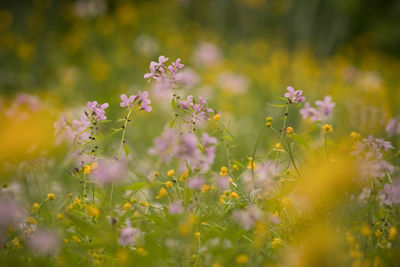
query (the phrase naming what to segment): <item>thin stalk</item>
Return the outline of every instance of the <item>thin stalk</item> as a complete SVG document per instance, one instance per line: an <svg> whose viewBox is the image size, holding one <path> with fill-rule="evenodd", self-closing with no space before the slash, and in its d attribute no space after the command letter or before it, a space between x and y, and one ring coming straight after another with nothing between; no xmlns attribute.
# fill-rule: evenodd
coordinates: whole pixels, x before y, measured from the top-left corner
<svg viewBox="0 0 400 267"><path fill-rule="evenodd" d="M117 157L119 160L122 152L123 145L125 142L125 138L126 130L130 115L131 115L132 110L128 107L128 113L126 117L125 118L124 124L123 127L122 138L121 140L119 152Z"/></svg>

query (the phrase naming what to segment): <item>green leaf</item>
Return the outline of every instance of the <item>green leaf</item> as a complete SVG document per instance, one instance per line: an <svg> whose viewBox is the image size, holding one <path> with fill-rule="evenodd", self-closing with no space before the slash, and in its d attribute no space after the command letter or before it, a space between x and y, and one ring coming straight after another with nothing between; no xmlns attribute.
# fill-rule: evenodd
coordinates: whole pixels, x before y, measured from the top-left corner
<svg viewBox="0 0 400 267"><path fill-rule="evenodd" d="M117 133L123 129L121 128L117 129L113 129L113 132L109 135L111 136Z"/></svg>
<svg viewBox="0 0 400 267"><path fill-rule="evenodd" d="M233 142L233 140L230 136L226 135L222 137L224 138L224 139L229 141L232 142Z"/></svg>
<svg viewBox="0 0 400 267"><path fill-rule="evenodd" d="M130 152L129 146L125 144L124 148L126 156L128 156Z"/></svg>
<svg viewBox="0 0 400 267"><path fill-rule="evenodd" d="M175 119L171 120L171 122L169 123L169 127L172 128L173 127L175 123Z"/></svg>
<svg viewBox="0 0 400 267"><path fill-rule="evenodd" d="M176 110L176 105L175 100L173 97L171 101L171 106L173 110Z"/></svg>
<svg viewBox="0 0 400 267"><path fill-rule="evenodd" d="M309 147L308 143L299 135L295 133L294 132L291 136L291 138L299 144L305 147Z"/></svg>

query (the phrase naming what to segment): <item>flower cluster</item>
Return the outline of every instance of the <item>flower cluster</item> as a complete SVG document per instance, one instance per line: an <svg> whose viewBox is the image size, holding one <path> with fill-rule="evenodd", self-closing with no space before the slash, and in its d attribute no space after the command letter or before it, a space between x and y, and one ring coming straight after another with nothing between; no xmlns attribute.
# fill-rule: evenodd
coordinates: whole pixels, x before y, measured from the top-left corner
<svg viewBox="0 0 400 267"><path fill-rule="evenodd" d="M400 122L395 118L393 118L389 120L386 127L386 132L387 132L389 136L397 135L400 134Z"/></svg>
<svg viewBox="0 0 400 267"><path fill-rule="evenodd" d="M205 118L207 118L209 113L213 112L213 110L212 109L208 107L207 100L204 98L200 96L198 101L197 104L195 98L191 95L189 95L186 100L184 100L180 101L181 107L185 110L191 111L193 117L201 116Z"/></svg>
<svg viewBox="0 0 400 267"><path fill-rule="evenodd" d="M212 137L205 133L203 133L201 145L202 149L199 148L199 142L196 136L191 133L181 134L177 131L173 129L166 129L162 134L162 135L154 140L154 147L149 150L149 154L160 156L164 162L170 162L174 156L183 162L185 162L194 168L198 168L204 172L208 170L214 162L215 154L215 145L217 142L216 138Z"/></svg>
<svg viewBox="0 0 400 267"><path fill-rule="evenodd" d="M146 91L142 92L144 93L139 92L139 95L132 95L128 98L126 94L121 94L120 98L122 101L120 104L121 107L125 107L129 108L129 109L133 107L135 102L137 101L137 105L141 108L138 109L148 112L152 111L152 107L150 106L151 102L152 101L148 99L148 92Z"/></svg>
<svg viewBox="0 0 400 267"><path fill-rule="evenodd" d="M319 100L315 102L316 106L315 108L310 106L310 103L308 102L307 101L302 109L300 109L300 115L301 113L303 119L311 118L309 119L312 121L322 121L327 119L332 113L332 111L335 105L335 103L331 102L332 97L328 95L326 96L325 96L324 100Z"/></svg>
<svg viewBox="0 0 400 267"><path fill-rule="evenodd" d="M173 82L174 82L176 77L177 71L183 68L185 66L181 63L181 59L179 58L174 62L173 62L168 66L164 64L170 59L164 56L160 56L158 60L158 62L152 61L150 64L150 73L144 74L144 78L149 80L153 79L159 82L164 82L162 81L167 80Z"/></svg>
<svg viewBox="0 0 400 267"><path fill-rule="evenodd" d="M303 96L302 95L302 90L294 90L293 87L287 87L287 91L289 91L283 96L288 99L290 103L301 103L305 101L305 97Z"/></svg>
<svg viewBox="0 0 400 267"><path fill-rule="evenodd" d="M96 102L98 101L92 101L94 102L89 102L87 103L87 107L91 112L88 113L89 118L93 118L95 122L96 121L100 121L108 119L107 118L105 115L105 109L109 107L109 105L108 103L100 104Z"/></svg>

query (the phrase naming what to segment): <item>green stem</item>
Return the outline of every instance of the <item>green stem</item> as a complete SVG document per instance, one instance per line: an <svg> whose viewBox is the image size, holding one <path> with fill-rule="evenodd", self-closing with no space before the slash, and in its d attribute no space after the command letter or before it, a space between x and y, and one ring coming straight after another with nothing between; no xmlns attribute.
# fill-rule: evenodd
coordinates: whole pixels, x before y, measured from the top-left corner
<svg viewBox="0 0 400 267"><path fill-rule="evenodd" d="M117 159L118 158L119 160L122 152L123 145L125 142L125 138L126 130L130 115L131 115L132 110L128 107L128 113L126 117L125 118L124 124L123 127L122 137L120 145L120 147L118 155Z"/></svg>

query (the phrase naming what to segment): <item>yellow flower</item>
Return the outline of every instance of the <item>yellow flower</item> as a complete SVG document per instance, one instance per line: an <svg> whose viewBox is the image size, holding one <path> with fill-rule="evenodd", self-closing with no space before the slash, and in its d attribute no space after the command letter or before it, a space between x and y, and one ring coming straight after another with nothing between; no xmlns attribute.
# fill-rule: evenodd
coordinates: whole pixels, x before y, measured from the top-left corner
<svg viewBox="0 0 400 267"><path fill-rule="evenodd" d="M237 164L233 164L232 168L234 169L232 170L238 171L239 170L239 166Z"/></svg>
<svg viewBox="0 0 400 267"><path fill-rule="evenodd" d="M281 144L280 143L276 143L275 145L275 149L280 150L281 148Z"/></svg>
<svg viewBox="0 0 400 267"><path fill-rule="evenodd" d="M157 171L155 171L154 174L155 177L159 177L160 175L161 174Z"/></svg>
<svg viewBox="0 0 400 267"><path fill-rule="evenodd" d="M294 133L294 129L291 127L287 127L286 130L285 129L287 135L289 136L293 134Z"/></svg>
<svg viewBox="0 0 400 267"><path fill-rule="evenodd" d="M132 206L130 202L126 202L122 207L124 211L125 210L126 211L130 209Z"/></svg>
<svg viewBox="0 0 400 267"><path fill-rule="evenodd" d="M282 198L282 203L284 207L288 207L290 205L291 201L289 197L285 196Z"/></svg>
<svg viewBox="0 0 400 267"><path fill-rule="evenodd" d="M90 164L89 166L88 164L84 166L84 174L88 174L92 171L91 170Z"/></svg>
<svg viewBox="0 0 400 267"><path fill-rule="evenodd" d="M236 262L239 264L243 264L247 263L249 259L248 260L248 255L244 254L239 254L236 258Z"/></svg>
<svg viewBox="0 0 400 267"><path fill-rule="evenodd" d="M275 237L271 243L272 248L279 248L281 245L281 239L276 237L276 239Z"/></svg>
<svg viewBox="0 0 400 267"><path fill-rule="evenodd" d="M322 129L325 135L326 134L333 132L333 128L332 125L328 124L324 124L322 127Z"/></svg>
<svg viewBox="0 0 400 267"><path fill-rule="evenodd" d="M167 181L165 184L166 188L168 188L169 189L173 187L173 183L171 181Z"/></svg>
<svg viewBox="0 0 400 267"><path fill-rule="evenodd" d="M47 199L50 200L55 200L56 198L54 193L50 193L47 195Z"/></svg>
<svg viewBox="0 0 400 267"><path fill-rule="evenodd" d="M352 141L356 141L362 136L358 133L353 131L353 132L350 133L350 137L354 140Z"/></svg>
<svg viewBox="0 0 400 267"><path fill-rule="evenodd" d="M365 236L370 236L371 234L371 229L367 224L363 224L361 228L361 234Z"/></svg>
<svg viewBox="0 0 400 267"><path fill-rule="evenodd" d="M58 220L62 220L64 218L63 214L60 214L60 213L56 215L56 217Z"/></svg>
<svg viewBox="0 0 400 267"><path fill-rule="evenodd" d="M247 168L251 170L252 168L255 172L256 171L258 167L257 166L255 162L256 161L253 161L251 157L250 156L248 160L249 160Z"/></svg>
<svg viewBox="0 0 400 267"><path fill-rule="evenodd" d="M79 206L79 208L82 204L81 203L81 199L77 197L74 199L74 205Z"/></svg>
<svg viewBox="0 0 400 267"><path fill-rule="evenodd" d="M75 235L72 236L73 241L77 243L81 243L81 241L79 237Z"/></svg>
<svg viewBox="0 0 400 267"><path fill-rule="evenodd" d="M208 192L210 188L210 185L208 184L204 184L202 187L201 192L204 193Z"/></svg>
<svg viewBox="0 0 400 267"><path fill-rule="evenodd" d="M168 177L174 176L175 172L173 169L172 169L168 171L167 174Z"/></svg>
<svg viewBox="0 0 400 267"><path fill-rule="evenodd" d="M221 168L220 174L218 175L222 176L226 176L228 174L228 170L227 167L223 166Z"/></svg>
<svg viewBox="0 0 400 267"><path fill-rule="evenodd" d="M35 202L32 207L32 212L34 213L38 211L40 207L40 204L36 202Z"/></svg>
<svg viewBox="0 0 400 267"><path fill-rule="evenodd" d="M147 256L148 254L148 252L144 249L140 247L138 248L136 249L138 250L136 250L139 254L143 256Z"/></svg>
<svg viewBox="0 0 400 267"><path fill-rule="evenodd" d="M160 199L164 197L168 194L168 191L163 187L161 187L161 190L160 188L159 193L156 197L156 199Z"/></svg>
<svg viewBox="0 0 400 267"><path fill-rule="evenodd" d="M33 225L37 224L37 223L36 219L30 216L31 217L28 217L26 221L28 221L26 222Z"/></svg>
<svg viewBox="0 0 400 267"><path fill-rule="evenodd" d="M217 115L216 113L213 117L213 118L215 121L219 121L221 117L219 113Z"/></svg>
<svg viewBox="0 0 400 267"><path fill-rule="evenodd" d="M395 227L391 227L389 231L389 238L390 240L394 240L396 238L397 234L397 229Z"/></svg>
<svg viewBox="0 0 400 267"><path fill-rule="evenodd" d="M93 172L96 168L97 170L98 164L97 162L93 162L91 165L91 169Z"/></svg>
<svg viewBox="0 0 400 267"><path fill-rule="evenodd" d="M73 207L73 204L72 203L70 204L66 207L66 213L70 213Z"/></svg>
<svg viewBox="0 0 400 267"><path fill-rule="evenodd" d="M231 195L232 198L238 199L239 197L239 196L236 192L232 192Z"/></svg>
<svg viewBox="0 0 400 267"><path fill-rule="evenodd" d="M186 181L186 180L189 176L189 171L187 170L185 170L180 177L179 180L183 182Z"/></svg>
<svg viewBox="0 0 400 267"><path fill-rule="evenodd" d="M91 205L87 205L86 208L88 215L92 217L99 217L100 213L99 209L98 209L95 207Z"/></svg>
<svg viewBox="0 0 400 267"><path fill-rule="evenodd" d="M194 235L196 238L200 238L200 234L201 236L200 232L195 232Z"/></svg>

